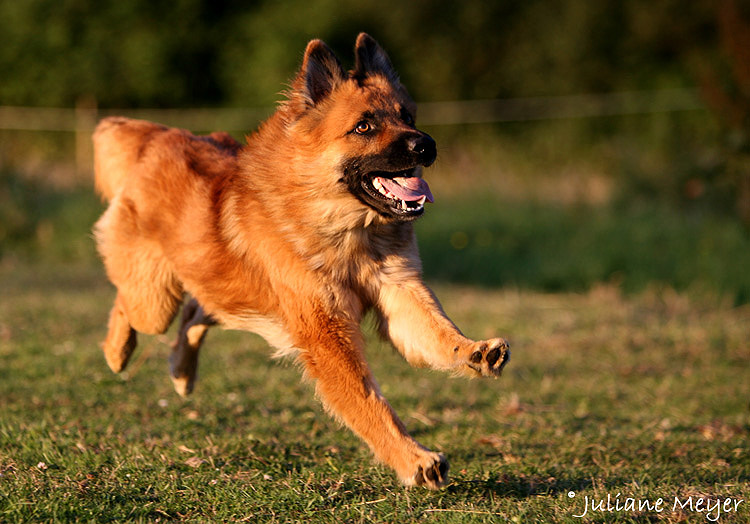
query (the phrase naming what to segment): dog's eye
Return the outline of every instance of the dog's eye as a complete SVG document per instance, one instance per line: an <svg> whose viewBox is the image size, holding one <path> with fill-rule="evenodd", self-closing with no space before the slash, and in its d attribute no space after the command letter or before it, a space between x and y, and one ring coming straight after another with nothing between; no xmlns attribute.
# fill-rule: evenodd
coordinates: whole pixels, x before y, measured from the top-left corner
<svg viewBox="0 0 750 524"><path fill-rule="evenodd" d="M414 119L412 115L407 111L406 110L402 110L401 115L401 117L404 123L410 126L414 125Z"/></svg>
<svg viewBox="0 0 750 524"><path fill-rule="evenodd" d="M354 130L356 133L361 134L365 134L371 131L372 127L370 123L364 120L359 122L358 122Z"/></svg>

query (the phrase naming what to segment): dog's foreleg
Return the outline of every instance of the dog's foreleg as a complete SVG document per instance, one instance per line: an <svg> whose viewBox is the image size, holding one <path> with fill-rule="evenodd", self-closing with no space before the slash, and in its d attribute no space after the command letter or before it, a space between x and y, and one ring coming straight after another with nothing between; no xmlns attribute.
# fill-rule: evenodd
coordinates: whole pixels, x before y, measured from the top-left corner
<svg viewBox="0 0 750 524"><path fill-rule="evenodd" d="M182 317L177 339L173 346L169 360L170 364L170 373L176 392L182 396L188 396L193 390L197 373L199 351L209 326L214 325L215 321L207 314L195 299L191 298L183 307Z"/></svg>
<svg viewBox="0 0 750 524"><path fill-rule="evenodd" d="M347 425L368 444L378 459L394 469L402 482L407 485L422 485L434 489L441 487L447 481L448 461L440 454L429 451L413 439L381 393L362 354L363 340L357 325L350 321L324 320L324 325L310 324L311 329L301 336L299 341L303 349L300 354L308 375L316 380L316 391L328 410Z"/></svg>
<svg viewBox="0 0 750 524"><path fill-rule="evenodd" d="M377 307L381 324L381 332L388 338L412 365L452 371L472 376L498 376L510 357L509 344L502 337L476 342L464 336L451 320L446 315L433 292L418 279L396 284L384 283L379 292Z"/></svg>

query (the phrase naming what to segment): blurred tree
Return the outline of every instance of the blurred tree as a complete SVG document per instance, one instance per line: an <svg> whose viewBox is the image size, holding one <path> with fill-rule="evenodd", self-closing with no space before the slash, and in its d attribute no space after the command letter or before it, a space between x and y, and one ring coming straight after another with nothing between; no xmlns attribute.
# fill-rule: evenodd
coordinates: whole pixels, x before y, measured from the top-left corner
<svg viewBox="0 0 750 524"><path fill-rule="evenodd" d="M631 131L629 119L588 120L572 125L583 149L606 134L643 135L636 155L626 147L617 148L625 161L637 168L619 170L655 195L704 194L695 178L704 186L739 192L739 208L745 221L750 224L750 177L748 170L750 86L747 2L740 0L615 0L595 3L588 0L360 0L351 3L332 0L133 0L126 2L99 2L95 0L0 0L0 72L0 105L72 106L83 97L95 98L100 108L216 106L268 106L277 101L299 62L308 39L324 38L347 66L352 64L352 45L358 31L369 31L387 50L413 96L420 101L456 100L558 95L695 86L699 77L706 97L730 139L723 160L703 170L705 151L720 142L712 121L680 115L658 115ZM636 158L647 148L659 149L657 168L645 169ZM733 173L730 184L723 181L718 172ZM495 130L509 134L508 126Z"/></svg>
<svg viewBox="0 0 750 524"><path fill-rule="evenodd" d="M652 77L638 72L664 69L680 76L670 57L651 52L646 46L653 42L632 27L643 16L626 1L593 3L583 0L511 0L504 2L444 0L361 0L353 4L331 0L296 0L244 2L237 0L133 0L129 2L97 2L93 0L0 0L0 33L4 35L4 45L0 47L0 66L5 73L0 88L0 104L70 105L82 94L94 95L102 106L171 106L206 104L264 105L278 98L279 86L292 76L308 39L322 37L347 61L351 62L351 47L358 31L368 31L385 46L416 98L424 100L467 99L597 92L636 85L651 87Z"/></svg>
<svg viewBox="0 0 750 524"><path fill-rule="evenodd" d="M292 76L308 39L324 38L339 54L343 61L351 63L351 47L358 31L368 31L385 46L415 97L421 100L444 100L568 94L684 84L690 80L678 59L680 45L689 45L685 34L711 18L711 12L673 0L641 0L592 3L586 0L514 0L489 2L474 0L361 0L354 2L295 0L244 2L237 0L133 0L126 2L98 2L94 0L0 0L0 32L5 38L0 50L0 67L5 76L0 86L0 104L70 105L82 94L94 95L102 106L170 106L210 104L265 105L277 99L280 86ZM707 0L700 0L689 5L711 5Z"/></svg>
<svg viewBox="0 0 750 524"><path fill-rule="evenodd" d="M699 63L700 69L701 86L705 97L724 125L726 140L726 145L729 149L726 170L736 194L736 203L737 211L744 225L750 229L750 7L747 3L741 4L735 0L723 0L716 5L716 16L719 35L719 45L716 53L711 53L710 58Z"/></svg>
<svg viewBox="0 0 750 524"><path fill-rule="evenodd" d="M217 81L216 61L230 17L240 3L246 11L252 9L252 4L227 0L135 0L127 2L98 2L94 0L30 0L22 2L2 0L0 4L0 31L4 42L0 49L0 65L4 78L0 85L0 103L21 105L72 106L81 95L94 96L102 106L176 106L195 103L218 104L224 101L224 89Z"/></svg>

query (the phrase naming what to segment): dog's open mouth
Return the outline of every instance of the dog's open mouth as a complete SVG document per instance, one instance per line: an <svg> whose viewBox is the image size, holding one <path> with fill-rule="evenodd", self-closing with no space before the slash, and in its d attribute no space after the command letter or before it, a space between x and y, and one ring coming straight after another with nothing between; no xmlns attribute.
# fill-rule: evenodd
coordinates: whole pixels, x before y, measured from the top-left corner
<svg viewBox="0 0 750 524"><path fill-rule="evenodd" d="M425 203L434 201L428 183L420 177L415 175L415 168L398 172L373 172L364 177L363 186L368 193L388 206L393 213L407 217L415 217L423 213Z"/></svg>

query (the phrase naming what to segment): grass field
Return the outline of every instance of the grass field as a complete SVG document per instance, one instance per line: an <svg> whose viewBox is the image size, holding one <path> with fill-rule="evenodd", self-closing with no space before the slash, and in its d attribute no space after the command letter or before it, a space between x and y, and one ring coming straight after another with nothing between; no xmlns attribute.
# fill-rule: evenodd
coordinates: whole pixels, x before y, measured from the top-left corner
<svg viewBox="0 0 750 524"><path fill-rule="evenodd" d="M96 201L73 195L32 219L18 214L15 229L7 234L0 269L0 522L134 521L303 522L750 522L750 307L744 294L749 241L737 229L663 213L657 227L642 213L627 216L641 225L630 231L612 210L594 224L579 213L515 209L488 211L480 218L438 210L421 225L427 274L450 316L472 337L507 336L513 344L513 358L501 380L464 380L410 367L386 345L369 335L368 357L385 394L417 440L450 458L452 483L440 492L402 488L388 469L373 463L366 447L324 413L294 364L269 360L266 344L254 335L216 330L208 334L195 395L184 401L173 392L165 364L173 331L162 337L144 337L126 376L111 375L99 350L113 291L97 264L86 231L99 209ZM662 262L644 260L656 244L683 282L660 277ZM557 235L567 230L580 265L567 256ZM585 240L596 234L603 240L587 251ZM533 267L552 278L534 280ZM702 252L694 247L702 241L715 243ZM642 239L619 252L612 246ZM668 236L652 233L667 227ZM506 261L509 252L522 259ZM582 281L567 284L576 273ZM559 267L547 260L559 256Z"/></svg>

